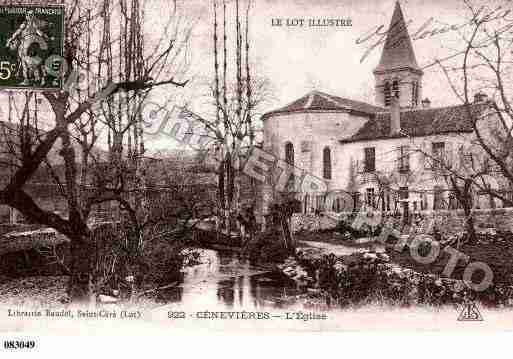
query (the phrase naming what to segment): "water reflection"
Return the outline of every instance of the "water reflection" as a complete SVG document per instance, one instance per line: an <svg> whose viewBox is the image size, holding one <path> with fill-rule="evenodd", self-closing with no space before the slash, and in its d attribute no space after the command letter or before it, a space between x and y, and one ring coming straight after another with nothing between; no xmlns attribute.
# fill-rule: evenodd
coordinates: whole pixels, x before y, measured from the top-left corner
<svg viewBox="0 0 513 359"><path fill-rule="evenodd" d="M237 253L208 250L201 250L201 264L185 269L183 284L160 293L159 301L174 303L182 303L199 308L213 308L221 305L227 308L241 307L246 308L281 307L287 303L287 299L300 293L295 283L284 275L251 265L247 260L240 258Z"/></svg>

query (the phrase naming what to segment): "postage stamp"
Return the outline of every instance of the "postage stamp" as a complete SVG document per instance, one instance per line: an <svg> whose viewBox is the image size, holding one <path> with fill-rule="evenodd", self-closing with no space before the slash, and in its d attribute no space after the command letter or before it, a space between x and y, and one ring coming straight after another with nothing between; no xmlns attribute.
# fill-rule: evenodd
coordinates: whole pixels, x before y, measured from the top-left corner
<svg viewBox="0 0 513 359"><path fill-rule="evenodd" d="M50 6L34 5L30 6L2 5L0 9L1 20L0 25L0 87L4 88L33 90L34 89L59 90L62 86L62 78L54 76L47 71L47 67L60 66L60 60L63 56L64 36L64 6ZM53 71L59 71L58 67Z"/></svg>

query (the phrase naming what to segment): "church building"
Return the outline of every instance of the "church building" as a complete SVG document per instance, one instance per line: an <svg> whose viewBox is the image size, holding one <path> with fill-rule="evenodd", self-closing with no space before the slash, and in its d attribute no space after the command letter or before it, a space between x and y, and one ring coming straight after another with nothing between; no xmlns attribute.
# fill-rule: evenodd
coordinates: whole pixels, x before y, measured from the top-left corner
<svg viewBox="0 0 513 359"><path fill-rule="evenodd" d="M264 149L302 171L322 179L326 184L325 191L318 192L307 190L298 185L301 177L296 173L290 177L288 189L301 204L298 212L326 211L344 212L363 204L387 211L416 211L459 208L446 177L438 175L446 159L455 158L467 151L475 136L472 124L467 115L468 107L462 104L444 107L432 107L429 100L423 97L423 70L418 64L400 5L397 1L379 63L373 71L375 82L375 104L369 104L317 91L313 91L284 107L267 113L263 116L264 132ZM480 208L502 205L498 201L476 193L473 207ZM486 111L489 102L485 94L476 94L470 111Z"/></svg>

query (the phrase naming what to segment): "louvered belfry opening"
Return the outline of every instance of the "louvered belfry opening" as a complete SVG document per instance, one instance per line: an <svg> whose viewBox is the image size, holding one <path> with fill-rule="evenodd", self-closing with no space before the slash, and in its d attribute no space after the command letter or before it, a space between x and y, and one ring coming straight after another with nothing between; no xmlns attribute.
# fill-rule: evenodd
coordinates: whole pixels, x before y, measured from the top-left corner
<svg viewBox="0 0 513 359"><path fill-rule="evenodd" d="M375 84L376 103L381 106L388 107L392 105L392 99L394 96L400 99L400 106L404 108L416 108L419 104L419 99L421 95L423 70L418 65L406 22L399 3L397 1L394 11L387 33L379 63L373 72L375 76Z"/></svg>

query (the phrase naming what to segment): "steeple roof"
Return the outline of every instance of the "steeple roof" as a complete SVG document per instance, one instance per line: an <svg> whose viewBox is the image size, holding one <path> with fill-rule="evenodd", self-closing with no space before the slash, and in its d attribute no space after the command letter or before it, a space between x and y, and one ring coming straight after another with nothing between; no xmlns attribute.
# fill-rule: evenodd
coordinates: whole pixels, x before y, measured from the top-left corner
<svg viewBox="0 0 513 359"><path fill-rule="evenodd" d="M412 44L404 17L399 2L397 0L391 22L387 34L380 61L374 72L378 72L403 68L408 68L419 71L421 70L417 63Z"/></svg>

